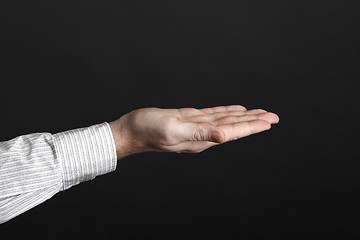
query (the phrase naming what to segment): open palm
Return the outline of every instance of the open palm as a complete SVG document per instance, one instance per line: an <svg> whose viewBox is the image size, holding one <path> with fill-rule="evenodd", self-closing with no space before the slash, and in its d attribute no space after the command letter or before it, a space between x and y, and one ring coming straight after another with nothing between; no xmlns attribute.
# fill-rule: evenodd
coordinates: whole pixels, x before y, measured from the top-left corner
<svg viewBox="0 0 360 240"><path fill-rule="evenodd" d="M279 119L276 114L260 109L248 110L244 107L239 105L231 105L200 109L192 108L169 109L153 108L144 108L133 111L125 115L119 119L122 131L123 139L126 139L127 143L126 147L134 152L152 151L185 152L198 153L212 146L226 142L235 140L253 134L270 129L271 124L278 123Z"/></svg>

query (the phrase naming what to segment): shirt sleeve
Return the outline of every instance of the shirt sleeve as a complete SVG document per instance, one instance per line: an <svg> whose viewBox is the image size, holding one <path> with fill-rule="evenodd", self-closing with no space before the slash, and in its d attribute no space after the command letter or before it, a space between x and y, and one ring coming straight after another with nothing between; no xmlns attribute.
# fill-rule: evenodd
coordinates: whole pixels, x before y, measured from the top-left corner
<svg viewBox="0 0 360 240"><path fill-rule="evenodd" d="M81 128L55 134L45 133L37 133L20 136L8 141L0 142L0 224L5 222L36 206L50 198L60 191L68 189L77 184L92 179L97 176L111 172L115 170L117 161L116 150L114 140L109 124L105 122L88 127Z"/></svg>

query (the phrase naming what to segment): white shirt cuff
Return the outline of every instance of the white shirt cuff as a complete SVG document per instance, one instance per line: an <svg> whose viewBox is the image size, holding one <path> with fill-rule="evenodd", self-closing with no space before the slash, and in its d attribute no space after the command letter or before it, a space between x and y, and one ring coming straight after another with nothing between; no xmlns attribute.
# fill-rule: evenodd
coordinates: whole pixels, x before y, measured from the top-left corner
<svg viewBox="0 0 360 240"><path fill-rule="evenodd" d="M61 190L65 190L84 181L90 180L98 176L114 171L116 168L117 161L116 150L113 136L109 124L106 122L92 126L71 130L54 134L54 143L57 156L59 159L63 169L62 173L63 185Z"/></svg>

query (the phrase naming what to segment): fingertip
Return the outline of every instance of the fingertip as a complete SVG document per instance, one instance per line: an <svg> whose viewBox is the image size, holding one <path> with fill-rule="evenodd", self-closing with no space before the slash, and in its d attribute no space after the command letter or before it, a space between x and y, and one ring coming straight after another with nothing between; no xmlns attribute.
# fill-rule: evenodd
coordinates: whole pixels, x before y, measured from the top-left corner
<svg viewBox="0 0 360 240"><path fill-rule="evenodd" d="M235 105L236 108L241 111L247 111L247 108L241 105Z"/></svg>
<svg viewBox="0 0 360 240"><path fill-rule="evenodd" d="M278 115L272 112L268 112L265 114L268 114L269 118L270 121L268 121L272 124L275 124L279 122L279 120L280 120ZM268 120L267 118L266 120Z"/></svg>
<svg viewBox="0 0 360 240"><path fill-rule="evenodd" d="M271 124L275 124L279 123L280 119L278 115L274 113L271 113L272 117Z"/></svg>
<svg viewBox="0 0 360 240"><path fill-rule="evenodd" d="M221 133L217 132L212 132L210 136L210 140L213 142L217 143L221 143L223 142L223 138Z"/></svg>
<svg viewBox="0 0 360 240"><path fill-rule="evenodd" d="M255 132L259 132L264 131L271 129L271 123L265 120L262 120L258 119L260 120L255 120L249 121L253 124L253 128Z"/></svg>

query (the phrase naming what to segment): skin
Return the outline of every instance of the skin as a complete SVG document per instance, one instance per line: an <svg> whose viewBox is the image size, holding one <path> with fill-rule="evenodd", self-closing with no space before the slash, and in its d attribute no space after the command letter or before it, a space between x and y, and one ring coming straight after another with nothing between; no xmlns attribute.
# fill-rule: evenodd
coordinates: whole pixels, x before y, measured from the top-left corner
<svg viewBox="0 0 360 240"><path fill-rule="evenodd" d="M232 141L257 133L270 129L272 124L279 123L279 117L274 113L268 112L262 109L258 109L248 110L244 107L240 105L231 105L229 106L220 106L200 109L192 108L167 109L155 108L144 108L135 110L124 115L118 119L109 123L114 137L118 161L127 156L133 154L151 151L162 152L193 153L199 153L213 146Z"/></svg>

